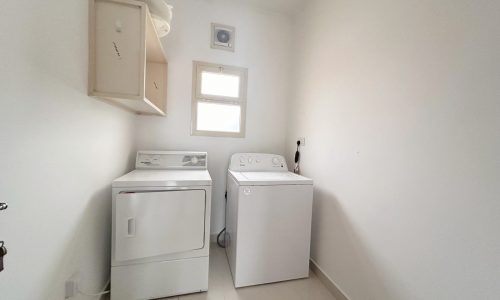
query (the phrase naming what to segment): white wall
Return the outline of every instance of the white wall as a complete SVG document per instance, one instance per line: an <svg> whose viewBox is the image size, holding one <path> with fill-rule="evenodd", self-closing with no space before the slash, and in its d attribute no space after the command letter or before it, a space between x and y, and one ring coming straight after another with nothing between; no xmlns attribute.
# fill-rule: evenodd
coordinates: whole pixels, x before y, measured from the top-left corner
<svg viewBox="0 0 500 300"><path fill-rule="evenodd" d="M294 95L290 113L288 139L290 145L299 135L307 137L302 156L302 173L315 179L312 257L352 300L379 299L383 300L398 299L498 299L500 292L500 200L500 38L500 1L454 1L372 1L316 0L308 2L307 9L296 24L297 63ZM291 159L294 148L290 146L288 152Z"/></svg>
<svg viewBox="0 0 500 300"><path fill-rule="evenodd" d="M64 281L79 269L82 279L82 288L90 292L95 292L102 288L109 275L111 181L128 170L134 149L134 115L86 96L88 43L87 1L2 1L0 12L0 139L0 201L10 202L9 210L0 212L0 239L6 241L9 252L5 259L5 270L0 275L0 298L7 300L60 300L64 298Z"/></svg>
<svg viewBox="0 0 500 300"><path fill-rule="evenodd" d="M230 1L210 0L173 0L169 1L174 7L174 16L171 33L163 40L169 63L167 117L163 118L140 117L137 129L138 149L189 150L207 151L209 155L209 170L213 180L212 221L211 232L216 233L224 227L224 205L225 179L230 154L238 152L266 152L284 154L285 144L285 125L290 52L291 19L287 16L276 13L267 12ZM248 86L247 127L246 138L240 139L190 136L192 75L192 60L197 60L246 67L248 68ZM210 22L216 22L236 26L236 50L235 53L210 49Z"/></svg>

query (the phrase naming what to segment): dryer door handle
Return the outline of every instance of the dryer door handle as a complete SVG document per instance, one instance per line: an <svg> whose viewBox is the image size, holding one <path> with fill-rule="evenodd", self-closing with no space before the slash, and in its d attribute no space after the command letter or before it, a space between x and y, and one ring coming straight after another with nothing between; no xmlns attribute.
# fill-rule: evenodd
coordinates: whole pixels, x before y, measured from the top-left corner
<svg viewBox="0 0 500 300"><path fill-rule="evenodd" d="M135 218L129 218L127 221L127 225L128 237L134 237L136 233L136 222Z"/></svg>

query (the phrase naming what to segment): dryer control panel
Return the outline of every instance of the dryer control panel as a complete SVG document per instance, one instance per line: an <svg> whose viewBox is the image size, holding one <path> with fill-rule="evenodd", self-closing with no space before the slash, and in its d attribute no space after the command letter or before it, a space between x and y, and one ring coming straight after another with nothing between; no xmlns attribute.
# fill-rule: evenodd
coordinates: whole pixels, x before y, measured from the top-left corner
<svg viewBox="0 0 500 300"><path fill-rule="evenodd" d="M288 171L287 165L285 160L283 156L279 155L262 153L237 153L232 155L229 167L229 170L234 171Z"/></svg>
<svg viewBox="0 0 500 300"><path fill-rule="evenodd" d="M205 152L172 151L138 151L136 159L136 169L180 169L203 170L207 170L207 153Z"/></svg>

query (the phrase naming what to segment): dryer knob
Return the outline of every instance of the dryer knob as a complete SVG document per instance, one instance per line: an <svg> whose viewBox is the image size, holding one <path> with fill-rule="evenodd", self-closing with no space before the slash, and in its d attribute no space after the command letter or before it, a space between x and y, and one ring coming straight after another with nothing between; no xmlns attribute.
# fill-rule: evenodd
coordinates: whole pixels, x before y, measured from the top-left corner
<svg viewBox="0 0 500 300"><path fill-rule="evenodd" d="M274 157L272 160L272 162L274 165L278 165L280 162L279 158L278 157Z"/></svg>
<svg viewBox="0 0 500 300"><path fill-rule="evenodd" d="M245 157L240 157L240 163L245 163Z"/></svg>

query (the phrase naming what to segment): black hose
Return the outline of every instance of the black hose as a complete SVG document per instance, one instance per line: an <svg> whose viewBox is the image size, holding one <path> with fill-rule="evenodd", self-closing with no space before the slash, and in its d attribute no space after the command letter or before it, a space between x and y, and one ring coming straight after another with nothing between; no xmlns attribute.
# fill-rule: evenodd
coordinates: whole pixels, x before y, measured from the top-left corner
<svg viewBox="0 0 500 300"><path fill-rule="evenodd" d="M220 242L220 238L222 234L226 231L226 228L225 228L221 231L220 232L217 237L217 243L219 247L224 248L225 248L225 245Z"/></svg>
<svg viewBox="0 0 500 300"><path fill-rule="evenodd" d="M219 233L217 236L217 243L219 247L224 248L225 248L225 234L224 237L224 244L220 242L220 238L222 234L226 231L226 230L225 226ZM227 207L227 192L226 190L224 198L225 196L226 205Z"/></svg>

